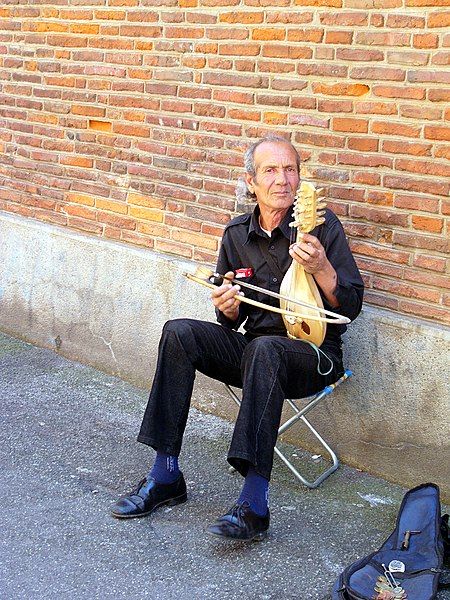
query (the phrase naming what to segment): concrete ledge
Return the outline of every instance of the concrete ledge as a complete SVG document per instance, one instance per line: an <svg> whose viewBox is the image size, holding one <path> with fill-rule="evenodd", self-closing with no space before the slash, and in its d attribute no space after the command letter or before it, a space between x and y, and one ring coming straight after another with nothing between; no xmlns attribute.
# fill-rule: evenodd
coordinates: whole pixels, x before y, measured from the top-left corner
<svg viewBox="0 0 450 600"><path fill-rule="evenodd" d="M214 319L207 290L190 282L182 276L183 271L195 269L193 264L127 245L96 238L0 212L0 330L43 347L56 349L65 356L91 365L141 386L149 386L154 369L160 332L166 319L183 316ZM450 336L448 328L368 307L350 328L345 341L346 363L356 374L315 411L313 421L337 449L341 459L349 464L410 487L424 481L433 481L440 485L444 496L450 498L450 400L448 390L448 363ZM236 411L225 398L220 386L199 377L195 395L197 407L229 417ZM290 441L313 450L313 442L300 429Z"/></svg>

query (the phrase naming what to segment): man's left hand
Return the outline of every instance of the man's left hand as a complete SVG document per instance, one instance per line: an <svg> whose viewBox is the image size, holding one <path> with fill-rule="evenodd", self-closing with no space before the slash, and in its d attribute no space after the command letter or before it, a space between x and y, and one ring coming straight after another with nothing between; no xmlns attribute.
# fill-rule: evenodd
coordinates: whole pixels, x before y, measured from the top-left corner
<svg viewBox="0 0 450 600"><path fill-rule="evenodd" d="M315 274L328 268L329 264L324 248L320 242L315 236L305 233L302 238L302 240L291 245L289 249L289 253L291 257L304 267L305 271L311 274Z"/></svg>
<svg viewBox="0 0 450 600"><path fill-rule="evenodd" d="M339 306L339 302L335 294L337 283L337 273L327 258L324 247L316 237L306 233L302 237L301 241L295 243L290 246L289 251L290 256L304 268L306 272L313 276L317 284L321 289L330 305L335 308Z"/></svg>

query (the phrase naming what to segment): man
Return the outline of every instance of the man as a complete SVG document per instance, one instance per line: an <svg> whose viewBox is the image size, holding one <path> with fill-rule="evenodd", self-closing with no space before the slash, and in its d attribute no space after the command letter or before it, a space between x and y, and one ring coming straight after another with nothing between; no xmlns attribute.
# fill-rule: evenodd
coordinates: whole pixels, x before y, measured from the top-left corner
<svg viewBox="0 0 450 600"><path fill-rule="evenodd" d="M208 532L224 537L241 540L262 539L269 528L268 489L278 428L284 399L305 397L336 381L343 372L341 344L342 325L328 325L326 337L319 351L303 341L288 339L281 315L240 302L240 287L225 281L211 293L219 324L189 319L178 319L165 324L160 343L156 373L138 439L156 450L156 459L151 471L130 494L120 499L113 507L112 516L123 518L145 516L163 504L175 505L187 500L186 487L178 462L196 371L242 389L242 401L229 450L228 461L245 479L241 493L231 510L209 527ZM245 154L245 180L247 195L257 200L254 213L242 215L232 220L225 229L217 266L217 273L240 277L262 288L279 291L282 275L294 259L312 274L320 290L324 306L352 319L360 312L363 294L363 283L346 241L342 227L336 216L327 208L325 223L304 236L300 243L291 244L289 240L292 206L299 183L299 156L292 144L282 137L271 135L253 144ZM277 305L277 300L256 292L245 291L247 295L263 302ZM243 324L245 334L236 331Z"/></svg>

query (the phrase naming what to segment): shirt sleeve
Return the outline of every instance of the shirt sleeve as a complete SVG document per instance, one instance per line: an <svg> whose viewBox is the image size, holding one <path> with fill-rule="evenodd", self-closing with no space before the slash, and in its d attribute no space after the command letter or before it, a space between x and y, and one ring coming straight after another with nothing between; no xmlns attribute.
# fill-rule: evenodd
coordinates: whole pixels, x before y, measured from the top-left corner
<svg viewBox="0 0 450 600"><path fill-rule="evenodd" d="M327 225L323 229L323 236L319 236L320 241L324 247L327 257L337 273L337 286L335 291L335 295L339 303L339 306L336 311L352 320L356 318L360 312L362 307L364 288L364 284L361 276L348 244L342 225L336 216L332 213L332 217Z"/></svg>
<svg viewBox="0 0 450 600"><path fill-rule="evenodd" d="M217 273L224 274L229 271L235 271L236 267L233 263L232 256L233 254L228 232L226 228L223 236L218 258L216 270ZM239 314L237 320L233 321L229 319L220 311L217 308L215 309L217 322L228 328L237 330L247 317L246 311L248 306L243 303L240 303L239 308Z"/></svg>

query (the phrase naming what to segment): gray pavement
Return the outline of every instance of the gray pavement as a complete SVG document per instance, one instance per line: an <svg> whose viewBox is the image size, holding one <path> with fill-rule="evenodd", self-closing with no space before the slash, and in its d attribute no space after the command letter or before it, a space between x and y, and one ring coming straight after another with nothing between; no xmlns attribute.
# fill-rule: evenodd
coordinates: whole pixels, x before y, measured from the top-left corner
<svg viewBox="0 0 450 600"><path fill-rule="evenodd" d="M344 466L314 492L296 484L283 465L276 460L271 488L272 523L269 538L257 544L226 543L205 534L206 526L231 505L240 488L240 476L228 472L225 456L232 426L219 418L191 410L181 461L189 489L189 500L185 505L163 509L150 517L122 522L109 517L109 506L140 479L152 462L153 451L134 442L148 392L97 370L0 334L1 474L0 599L86 599L222 600L329 599L333 582L346 564L376 549L390 533L405 489ZM313 470L316 464L308 453L294 451ZM441 592L438 600L450 599L450 591Z"/></svg>

